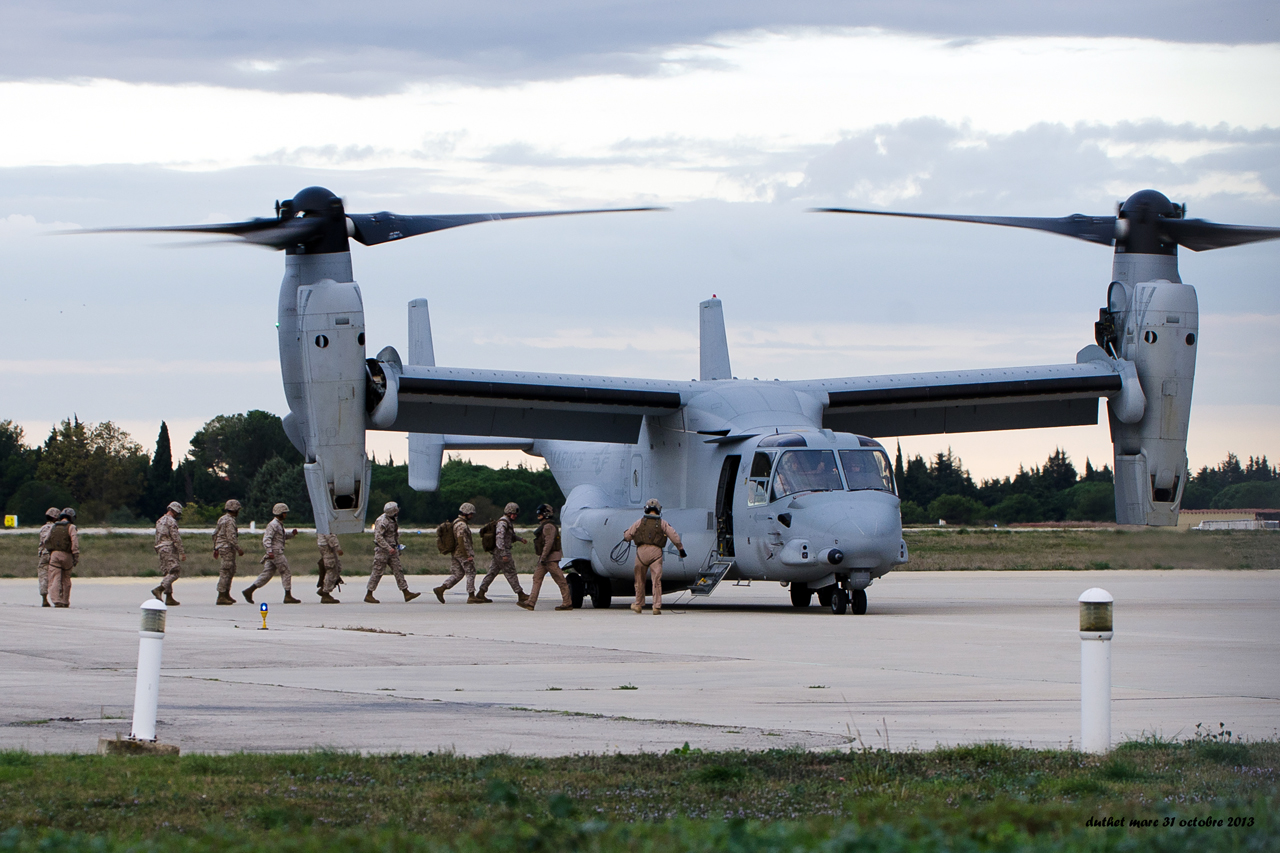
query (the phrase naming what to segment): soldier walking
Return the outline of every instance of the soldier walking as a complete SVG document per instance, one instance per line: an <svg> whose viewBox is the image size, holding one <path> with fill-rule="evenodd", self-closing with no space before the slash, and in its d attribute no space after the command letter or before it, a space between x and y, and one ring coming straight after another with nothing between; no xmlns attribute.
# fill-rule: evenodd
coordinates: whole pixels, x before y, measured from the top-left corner
<svg viewBox="0 0 1280 853"><path fill-rule="evenodd" d="M442 585L432 590L441 603L445 602L444 593L455 585L465 577L469 603L483 603L476 595L474 553L469 522L476 512L475 506L469 502L465 502L459 506L459 516L453 523L453 530L455 545L451 560L451 574Z"/></svg>
<svg viewBox="0 0 1280 853"><path fill-rule="evenodd" d="M225 513L218 519L213 536L213 557L220 560L216 605L235 605L234 599L230 594L231 585L236 573L236 560L238 556L244 556L244 551L238 546L238 534L237 519L241 506L240 502L232 498L224 504Z"/></svg>
<svg viewBox="0 0 1280 853"><path fill-rule="evenodd" d="M69 599L72 582L72 570L78 563L80 554L77 528L74 523L76 511L69 507L61 511L55 524L51 527L47 541L47 547L50 554L48 569L48 594L55 608L69 608Z"/></svg>
<svg viewBox="0 0 1280 853"><path fill-rule="evenodd" d="M253 594L255 590L264 586L274 576L278 573L285 593L283 604L302 603L291 594L291 571L284 553L285 543L298 534L297 528L286 533L283 522L290 508L284 503L277 503L272 507L273 519L266 527L263 538L264 555L261 560L264 567L262 572L250 586L241 592L248 603L253 603Z"/></svg>
<svg viewBox="0 0 1280 853"><path fill-rule="evenodd" d="M320 555L319 565L320 577L318 581L318 592L322 604L337 604L341 602L332 596L333 590L342 584L340 557L344 554L337 535L332 533L317 533L317 539Z"/></svg>
<svg viewBox="0 0 1280 853"><path fill-rule="evenodd" d="M375 523L374 530L375 553L364 602L374 604L380 603L373 595L385 571L389 568L393 574L397 585L408 603L422 594L410 591L401 565L397 518L399 510L398 503L389 502L384 505L383 514L379 516Z"/></svg>
<svg viewBox="0 0 1280 853"><path fill-rule="evenodd" d="M46 523L40 528L39 535L38 560L38 579L39 591L42 601L42 607L51 607L48 597L48 571L50 559L50 552L47 546L48 535L59 517L61 511L55 507L50 507L45 513Z"/></svg>
<svg viewBox="0 0 1280 853"><path fill-rule="evenodd" d="M636 543L635 574L636 601L630 607L637 614L642 612L645 599L645 573L647 568L652 582L653 612L656 616L661 614L661 581L663 565L663 551L669 539L674 543L681 559L687 556L678 533L661 516L661 505L658 500L650 498L645 504L643 516L624 533L623 540Z"/></svg>
<svg viewBox="0 0 1280 853"><path fill-rule="evenodd" d="M151 591L155 598L160 599L163 592L166 606L177 606L181 604L172 595L173 582L180 576L181 564L186 558L177 521L183 510L183 505L175 501L169 504L165 512L156 523L154 547L159 559L159 568L162 578L160 584Z"/></svg>
<svg viewBox="0 0 1280 853"><path fill-rule="evenodd" d="M535 537L535 548L538 552L539 562L533 578L531 592L527 600L518 603L520 607L531 611L535 609L541 586L546 575L550 574L553 580L559 588L562 596L562 604L556 607L556 611L569 611L573 609L571 595L569 587L559 563L563 556L560 536L558 528L554 521L554 508L548 504L541 504L537 510L538 527Z"/></svg>
<svg viewBox="0 0 1280 853"><path fill-rule="evenodd" d="M523 603L528 597L521 588L511 551L514 540L526 545L528 540L515 535L514 522L520 510L518 503L510 502L504 507L504 514L496 522L494 550L489 571L481 582L477 597L484 603L493 603L486 595L488 589L499 574L503 575L518 598L518 603Z"/></svg>

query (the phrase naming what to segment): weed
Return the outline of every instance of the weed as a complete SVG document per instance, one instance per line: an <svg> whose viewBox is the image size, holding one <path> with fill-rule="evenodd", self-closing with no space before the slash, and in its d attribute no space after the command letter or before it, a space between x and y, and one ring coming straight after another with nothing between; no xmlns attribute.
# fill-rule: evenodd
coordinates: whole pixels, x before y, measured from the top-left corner
<svg viewBox="0 0 1280 853"><path fill-rule="evenodd" d="M629 683L622 685L612 689L617 690L638 690L638 687Z"/></svg>

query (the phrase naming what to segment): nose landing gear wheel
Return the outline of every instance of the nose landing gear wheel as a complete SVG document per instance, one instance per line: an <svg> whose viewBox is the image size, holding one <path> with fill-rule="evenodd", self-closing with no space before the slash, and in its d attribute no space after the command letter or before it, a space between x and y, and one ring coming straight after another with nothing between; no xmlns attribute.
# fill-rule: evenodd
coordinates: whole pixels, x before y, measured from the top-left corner
<svg viewBox="0 0 1280 853"><path fill-rule="evenodd" d="M868 600L867 595L865 590L853 590L851 597L851 606L853 614L858 615L865 615L867 612Z"/></svg>
<svg viewBox="0 0 1280 853"><path fill-rule="evenodd" d="M566 580L570 590L570 596L572 607L579 610L582 607L586 591L586 583L584 578L575 571L567 575Z"/></svg>
<svg viewBox="0 0 1280 853"><path fill-rule="evenodd" d="M611 588L608 580L596 578L589 588L589 594L593 607L597 609L606 609L610 607L612 595Z"/></svg>
<svg viewBox="0 0 1280 853"><path fill-rule="evenodd" d="M812 599L813 591L802 584L797 583L793 583L790 588L790 596L793 606L799 608L807 608L810 604Z"/></svg>
<svg viewBox="0 0 1280 853"><path fill-rule="evenodd" d="M842 615L846 613L849 603L849 597L844 589L837 587L831 594L830 608L833 614L838 615Z"/></svg>

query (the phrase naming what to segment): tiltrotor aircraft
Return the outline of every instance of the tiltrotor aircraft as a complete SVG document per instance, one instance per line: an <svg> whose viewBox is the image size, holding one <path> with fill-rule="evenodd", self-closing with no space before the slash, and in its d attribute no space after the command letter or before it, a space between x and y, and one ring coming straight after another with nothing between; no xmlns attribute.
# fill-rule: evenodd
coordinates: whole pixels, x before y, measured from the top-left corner
<svg viewBox="0 0 1280 853"><path fill-rule="evenodd" d="M1045 230L1115 247L1112 277L1092 342L1068 364L792 381L737 380L732 375L720 300L700 303L700 377L695 382L436 367L426 299L410 301L407 357L387 347L368 359L361 292L353 277L349 240L371 245L481 221L551 215L556 212L438 216L346 213L341 198L316 186L277 206L277 217L230 224L151 229L225 234L287 252L278 310L281 369L290 413L283 421L289 437L305 456L305 476L319 531L358 532L365 524L371 466L365 452L366 429L409 432L409 482L417 491L437 490L445 449L520 449L545 459L567 498L561 514L565 564L573 569L574 597L602 608L632 584L632 561L620 539L648 497L660 499L665 516L681 534L689 557L668 559L663 586L708 595L722 579L782 582L797 608L809 605L814 593L835 612L866 613L868 585L908 559L890 460L877 437L1097 424L1099 398L1106 398L1114 452L1116 519L1124 524L1175 525L1187 474L1186 444L1198 334L1196 293L1178 277L1177 246L1197 251L1280 237L1280 229L1225 225L1185 218L1185 209L1152 189L1133 194L1113 216L1048 218L949 216L828 208L824 211L955 220Z"/></svg>

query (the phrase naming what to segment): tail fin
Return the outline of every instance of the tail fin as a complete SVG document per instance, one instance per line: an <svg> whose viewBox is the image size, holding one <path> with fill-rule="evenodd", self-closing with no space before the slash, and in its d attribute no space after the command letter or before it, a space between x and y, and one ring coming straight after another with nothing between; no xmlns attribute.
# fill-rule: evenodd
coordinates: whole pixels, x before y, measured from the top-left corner
<svg viewBox="0 0 1280 853"><path fill-rule="evenodd" d="M731 379L732 375L721 300L713 298L700 303L700 378L702 381Z"/></svg>

